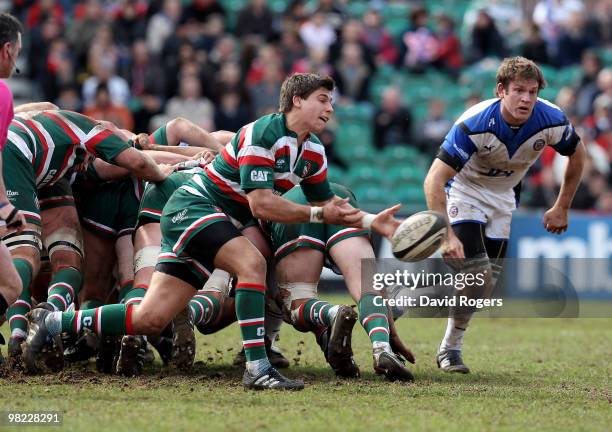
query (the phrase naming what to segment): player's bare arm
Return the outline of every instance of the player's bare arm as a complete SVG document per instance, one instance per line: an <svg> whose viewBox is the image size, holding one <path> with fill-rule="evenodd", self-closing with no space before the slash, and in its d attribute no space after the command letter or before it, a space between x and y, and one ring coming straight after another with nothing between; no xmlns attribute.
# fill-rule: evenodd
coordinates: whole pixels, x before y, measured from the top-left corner
<svg viewBox="0 0 612 432"><path fill-rule="evenodd" d="M544 214L543 223L546 230L555 234L560 234L566 231L568 226L568 212L582 176L586 155L586 151L582 142L578 144L574 153L568 157L568 163L566 167L564 177L558 197L553 207Z"/></svg>
<svg viewBox="0 0 612 432"><path fill-rule="evenodd" d="M350 206L347 207L348 199L342 199L335 197L330 200L322 207L313 207L297 204L283 198L274 194L271 189L255 189L248 193L247 197L251 211L256 218L268 220L281 223L301 223L313 221L313 218L320 218L319 222L348 226L360 226L362 216L359 210ZM313 209L319 209L320 213L312 216Z"/></svg>
<svg viewBox="0 0 612 432"><path fill-rule="evenodd" d="M133 148L123 151L116 157L114 162L119 166L128 169L131 173L137 177L147 181L159 182L163 180L174 171L174 168L170 166L158 166L152 158L143 152Z"/></svg>
<svg viewBox="0 0 612 432"><path fill-rule="evenodd" d="M445 187L446 183L457 174L457 171L439 159L435 158L424 182L424 189L427 205L429 209L444 215L448 226L446 238L441 247L442 254L446 258L454 258L461 259L465 257L462 243L456 236L451 228L447 217Z"/></svg>

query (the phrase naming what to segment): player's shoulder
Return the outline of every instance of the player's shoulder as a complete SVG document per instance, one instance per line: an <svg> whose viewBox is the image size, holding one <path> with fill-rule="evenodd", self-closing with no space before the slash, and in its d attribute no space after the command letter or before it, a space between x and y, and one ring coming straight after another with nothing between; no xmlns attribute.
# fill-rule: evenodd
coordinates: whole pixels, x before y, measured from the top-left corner
<svg viewBox="0 0 612 432"><path fill-rule="evenodd" d="M289 134L286 128L285 117L283 113L274 113L259 118L249 125L244 127L252 127L252 143L262 146L271 147L280 138Z"/></svg>
<svg viewBox="0 0 612 432"><path fill-rule="evenodd" d="M500 98L492 98L478 103L467 109L455 122L455 126L461 126L466 128L470 131L482 130L487 128L491 118L494 117L495 113L499 108Z"/></svg>
<svg viewBox="0 0 612 432"><path fill-rule="evenodd" d="M567 123L567 119L565 114L560 107L549 101L542 98L538 98L534 107L530 121L534 121L543 126L552 126L561 125Z"/></svg>

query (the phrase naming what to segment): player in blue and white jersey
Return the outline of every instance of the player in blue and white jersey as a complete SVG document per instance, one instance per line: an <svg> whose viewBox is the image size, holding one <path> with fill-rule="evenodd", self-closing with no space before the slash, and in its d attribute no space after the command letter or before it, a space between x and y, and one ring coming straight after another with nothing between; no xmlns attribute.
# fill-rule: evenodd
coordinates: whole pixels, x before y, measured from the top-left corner
<svg viewBox="0 0 612 432"><path fill-rule="evenodd" d="M534 62L522 57L505 58L497 71L495 91L498 97L484 101L470 108L458 119L445 138L424 182L425 192L428 208L447 215L450 228L441 249L443 258L461 260L463 272L491 270L486 292L490 294L501 270L500 261L504 256L509 235L512 212L518 207L520 185L530 166L534 164L546 146L550 146L560 154L568 157L564 180L554 206L545 213L543 219L544 229L558 235L568 227L568 212L582 174L585 157L585 149L574 129L561 109L537 95L546 84L541 70ZM451 315L437 357L438 364L444 371L468 373L469 369L463 362L461 354L463 336L473 312L464 310Z"/></svg>

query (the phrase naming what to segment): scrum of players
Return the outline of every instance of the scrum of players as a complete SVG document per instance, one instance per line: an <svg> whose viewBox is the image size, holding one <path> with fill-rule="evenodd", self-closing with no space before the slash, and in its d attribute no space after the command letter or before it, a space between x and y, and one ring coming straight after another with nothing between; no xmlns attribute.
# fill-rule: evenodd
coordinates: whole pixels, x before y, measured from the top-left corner
<svg viewBox="0 0 612 432"><path fill-rule="evenodd" d="M361 372L353 357L351 334L358 319L371 341L374 371L392 381L414 381L405 363L415 358L398 336L390 310L374 301L375 291L361 282L361 260L375 257L369 238L371 231L390 239L400 222L395 218L399 205L373 215L360 210L355 196L345 186L328 183L324 149L316 137L332 116L333 80L314 74L295 74L283 81L278 112L258 119L235 132L207 132L183 119L174 119L150 135L134 133L45 103L17 107L3 154L4 177L9 200L26 218L19 227L3 231L3 239L21 280L21 293L5 313L10 329L6 365L33 373L62 370L66 361L85 360L95 355L98 371L129 376L139 375L155 348L166 367L187 371L193 364L196 352L194 329L209 335L237 321L244 347L234 362L245 366L242 383L246 388L300 390L305 384L277 372L290 364L274 344L283 322L302 332L312 332L327 362L338 377L358 378ZM441 249L444 257L461 261L465 272L494 269L489 289L494 283L505 248L513 205L500 207L495 200L513 202L514 189L547 144L570 159L558 202L545 216L545 229L556 234L567 228L567 212L583 167L584 148L562 111L536 96L545 83L538 67L523 58L505 59L498 72L497 98L482 103L467 111L451 129L424 183L428 207L447 216L450 229ZM462 358L462 338L473 311L462 310L452 314L436 360L445 372L470 372ZM341 274L358 311L348 305L332 304L318 298L317 287L323 265ZM495 155L484 155L481 148L495 140ZM475 185L491 185L491 193L482 193ZM484 173L512 171L502 178ZM452 190L447 195L443 187L452 178ZM449 209L460 206L459 216Z"/></svg>

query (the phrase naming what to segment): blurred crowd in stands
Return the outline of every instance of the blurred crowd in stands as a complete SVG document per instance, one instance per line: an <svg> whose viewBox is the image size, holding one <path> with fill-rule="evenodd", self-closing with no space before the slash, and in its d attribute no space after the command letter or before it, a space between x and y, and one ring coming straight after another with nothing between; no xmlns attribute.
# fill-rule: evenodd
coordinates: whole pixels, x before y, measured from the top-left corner
<svg viewBox="0 0 612 432"><path fill-rule="evenodd" d="M16 78L15 98L53 101L61 107L115 122L118 126L140 132L151 131L173 117L185 117L210 130L235 130L259 116L277 110L280 83L291 72L315 72L333 75L337 85L336 106L371 105L370 144L377 151L392 145L413 146L431 158L458 114L470 105L493 96L492 84L482 89L469 80L483 70L494 72L502 56L521 54L544 66L546 79L556 84L544 96L561 107L578 129L588 149L589 163L574 206L579 209L612 213L612 0L437 0L433 1L249 0L16 0L0 4L23 22L25 28L22 78ZM523 206L542 208L553 204L561 180L564 159L547 150L524 183ZM337 128L343 128L340 119L321 135L334 166L350 171L352 161L334 151ZM433 75L444 77L442 86L427 79ZM564 82L555 78L562 72L571 77ZM416 90L407 92L398 81ZM449 109L452 94L456 109Z"/></svg>

